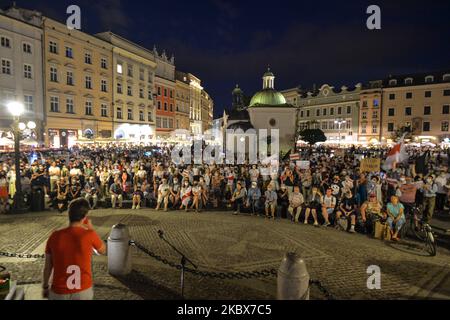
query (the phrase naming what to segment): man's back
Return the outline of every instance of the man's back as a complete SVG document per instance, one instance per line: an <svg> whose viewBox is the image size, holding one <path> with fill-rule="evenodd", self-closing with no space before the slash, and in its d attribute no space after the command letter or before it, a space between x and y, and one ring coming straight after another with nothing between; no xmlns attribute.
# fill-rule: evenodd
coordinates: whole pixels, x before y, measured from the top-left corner
<svg viewBox="0 0 450 320"><path fill-rule="evenodd" d="M91 261L93 249L99 250L102 246L102 241L94 231L79 227L71 227L54 232L47 242L46 253L51 255L54 270L52 287L52 291L58 294L71 294L83 291L92 287L92 280Z"/></svg>

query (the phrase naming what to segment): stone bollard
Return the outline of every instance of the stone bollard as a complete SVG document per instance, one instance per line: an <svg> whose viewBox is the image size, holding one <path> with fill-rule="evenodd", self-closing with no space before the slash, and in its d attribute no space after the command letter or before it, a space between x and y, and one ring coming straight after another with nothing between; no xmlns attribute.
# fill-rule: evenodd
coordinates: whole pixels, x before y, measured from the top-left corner
<svg viewBox="0 0 450 320"><path fill-rule="evenodd" d="M131 271L131 258L130 241L130 237L129 232L127 226L122 224L118 224L113 226L109 237L107 242L108 250L108 271L111 275L116 276L123 276L129 274Z"/></svg>
<svg viewBox="0 0 450 320"><path fill-rule="evenodd" d="M309 285L310 277L305 264L304 260L300 258L297 254L292 252L286 254L282 261L281 265L278 271L277 282L277 300L309 300L309 292L310 294Z"/></svg>

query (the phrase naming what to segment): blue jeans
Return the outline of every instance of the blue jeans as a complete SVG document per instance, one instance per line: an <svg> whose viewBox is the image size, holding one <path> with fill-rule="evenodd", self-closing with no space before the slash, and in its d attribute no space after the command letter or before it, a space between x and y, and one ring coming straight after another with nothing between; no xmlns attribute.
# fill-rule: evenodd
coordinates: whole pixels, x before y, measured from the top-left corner
<svg viewBox="0 0 450 320"><path fill-rule="evenodd" d="M395 230L394 227L394 220L390 217L388 217L387 222L390 227L391 230L394 231L400 231L403 226L406 222L405 217L404 219L404 215L395 225Z"/></svg>

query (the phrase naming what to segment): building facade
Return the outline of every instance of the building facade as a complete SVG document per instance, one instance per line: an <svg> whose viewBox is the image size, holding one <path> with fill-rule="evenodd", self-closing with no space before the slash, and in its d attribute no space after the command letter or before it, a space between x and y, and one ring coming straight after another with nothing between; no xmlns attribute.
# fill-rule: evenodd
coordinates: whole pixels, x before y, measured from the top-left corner
<svg viewBox="0 0 450 320"><path fill-rule="evenodd" d="M156 107L156 132L158 138L167 138L174 129L175 131L175 119L176 113L175 109L176 101L176 93L175 71L174 56L168 59L165 52L160 55L155 47L153 51L157 66L155 79Z"/></svg>
<svg viewBox="0 0 450 320"><path fill-rule="evenodd" d="M176 71L176 98L175 129L185 130L190 132L191 128L190 127L190 86L189 75L180 71Z"/></svg>
<svg viewBox="0 0 450 320"><path fill-rule="evenodd" d="M214 107L214 103L212 99L209 94L205 91L203 89L201 96L201 111L202 131L203 133L207 131L212 129L213 113Z"/></svg>
<svg viewBox="0 0 450 320"><path fill-rule="evenodd" d="M287 90L281 92L284 96L292 102L296 101L296 105L299 109L298 118L298 131L309 128L313 128L320 129L324 132L328 142L335 143L351 144L358 142L359 122L360 94L362 85L358 84L352 89L343 86L340 91L335 91L334 87L324 84L319 89L304 93L298 88Z"/></svg>
<svg viewBox="0 0 450 320"><path fill-rule="evenodd" d="M77 30L69 30L66 25L46 17L43 24L44 32L44 70L46 125L46 145L56 148L71 146L81 139L105 139L113 137L113 121L112 104L113 100L112 89L113 80L112 75L112 46L107 42Z"/></svg>
<svg viewBox="0 0 450 320"><path fill-rule="evenodd" d="M382 81L370 81L368 85L363 87L360 94L360 103L358 139L361 144L366 145L372 145L381 143L381 136L382 132L381 127L383 98L382 100Z"/></svg>
<svg viewBox="0 0 450 320"><path fill-rule="evenodd" d="M39 141L43 141L44 135L44 120L45 118L43 92L42 61L42 16L39 12L12 7L5 10L0 10L0 57L1 61L0 78L0 131L7 133L11 130L12 117L8 110L7 106L9 102L14 101L21 102L25 107L25 112L21 118L21 122L34 121L37 126L34 132L29 132L29 135L33 135Z"/></svg>
<svg viewBox="0 0 450 320"><path fill-rule="evenodd" d="M203 134L202 109L202 94L203 88L201 85L201 80L193 75L189 73L190 89L190 121L191 131L193 135L199 136Z"/></svg>
<svg viewBox="0 0 450 320"><path fill-rule="evenodd" d="M112 47L113 91L113 101L112 112L114 124L113 129L115 139L125 139L137 142L147 142L155 139L156 135L156 123L154 97L155 74L156 70L156 63L152 52L115 34L109 32L97 34L96 36L101 39L107 41Z"/></svg>
<svg viewBox="0 0 450 320"><path fill-rule="evenodd" d="M436 144L450 138L449 124L450 120L450 71L443 72L396 76L391 76L383 82L383 113L382 140L388 142L395 139L394 133L399 129L403 127L407 127L411 128L412 135L414 142L431 142Z"/></svg>

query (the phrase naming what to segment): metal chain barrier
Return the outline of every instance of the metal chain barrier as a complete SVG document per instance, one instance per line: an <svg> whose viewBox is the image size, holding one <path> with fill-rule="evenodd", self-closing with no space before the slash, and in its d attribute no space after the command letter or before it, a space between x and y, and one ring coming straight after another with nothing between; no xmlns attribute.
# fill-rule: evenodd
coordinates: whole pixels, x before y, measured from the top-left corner
<svg viewBox="0 0 450 320"><path fill-rule="evenodd" d="M279 272L275 269L265 269L257 271L229 272L215 272L203 271L190 268L186 266L185 271L197 276L215 279L229 280L238 279L252 279L263 278L276 277ZM162 263L178 270L181 270L181 265L171 262L165 259L148 249L144 246L138 242L134 241L130 241L130 245L132 245L151 257ZM316 286L319 290L325 297L328 300L335 300L331 293L325 288L319 280L310 280L310 285Z"/></svg>
<svg viewBox="0 0 450 320"><path fill-rule="evenodd" d="M27 259L43 259L45 258L45 254L26 254L14 253L4 252L0 252L0 256L8 257L12 258Z"/></svg>

